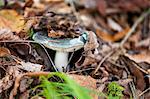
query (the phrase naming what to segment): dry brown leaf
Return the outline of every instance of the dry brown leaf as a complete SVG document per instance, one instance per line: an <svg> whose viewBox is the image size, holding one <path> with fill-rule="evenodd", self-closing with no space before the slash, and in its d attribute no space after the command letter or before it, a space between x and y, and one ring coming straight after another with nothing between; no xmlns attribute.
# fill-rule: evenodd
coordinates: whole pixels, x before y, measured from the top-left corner
<svg viewBox="0 0 150 99"><path fill-rule="evenodd" d="M117 41L121 39L127 34L130 29L128 28L124 29L123 31L119 32L114 35L109 34L100 30L97 30L96 33L97 34L100 39L101 37L104 41L108 41L113 42Z"/></svg>
<svg viewBox="0 0 150 99"><path fill-rule="evenodd" d="M19 99L25 99L29 98L30 90L28 90L26 91L21 94L20 93ZM34 98L36 99L40 99L40 98ZM33 96L32 99L34 99ZM44 99L42 97L41 99Z"/></svg>
<svg viewBox="0 0 150 99"><path fill-rule="evenodd" d="M97 57L100 58L102 57L98 57L98 53L97 49L99 45L97 39L97 38L94 32L90 31L86 32L88 33L88 40L84 46L85 56L86 56L83 62L82 61L82 66L86 66L91 64L96 63L97 59ZM94 50L95 48L95 52L93 54L91 50ZM83 60L79 60L76 64L81 63L79 62Z"/></svg>
<svg viewBox="0 0 150 99"><path fill-rule="evenodd" d="M69 76L73 79L79 84L84 87L89 88L93 90L96 90L96 83L97 81L93 78L90 76L84 76L73 74L69 74ZM91 99L98 99L97 95L92 95L93 98Z"/></svg>
<svg viewBox="0 0 150 99"><path fill-rule="evenodd" d="M9 66L6 71L7 71L7 72L6 76L1 79L0 82L0 93L4 90L6 90L12 86L15 78L19 75L19 71L17 67L13 66Z"/></svg>
<svg viewBox="0 0 150 99"><path fill-rule="evenodd" d="M87 66L92 64L97 63L97 61L101 60L102 58L100 55L96 54L92 54L92 51L88 51L84 61L83 62L81 66Z"/></svg>
<svg viewBox="0 0 150 99"><path fill-rule="evenodd" d="M4 47L0 47L0 57L3 57L11 55L10 51L8 51L10 50Z"/></svg>
<svg viewBox="0 0 150 99"><path fill-rule="evenodd" d="M146 87L146 83L144 79L144 75L143 75L142 71L140 71L136 66L138 65L133 61L128 58L128 57L121 55L120 58L121 61L124 62L125 66L126 66L130 69L129 70L134 77L136 78L136 83L135 81L136 85L136 88L140 90L141 91L143 91Z"/></svg>
<svg viewBox="0 0 150 99"><path fill-rule="evenodd" d="M69 74L69 76L73 79L79 84L82 86L92 89L96 89L96 80L90 76L85 76L73 74Z"/></svg>
<svg viewBox="0 0 150 99"><path fill-rule="evenodd" d="M17 67L27 71L36 72L42 71L41 70L43 66L44 65L36 64L28 62L21 61L20 64L22 64L17 66Z"/></svg>
<svg viewBox="0 0 150 99"><path fill-rule="evenodd" d="M17 32L18 33L23 29L24 25L24 23L23 16L18 14L15 10L1 10L0 13L0 20L1 20L0 24L0 28L8 28L12 30L13 32Z"/></svg>
<svg viewBox="0 0 150 99"><path fill-rule="evenodd" d="M143 53L131 55L126 53L125 55L131 59L132 60L133 60L138 63L145 62L149 63L150 65L150 52L141 52Z"/></svg>
<svg viewBox="0 0 150 99"><path fill-rule="evenodd" d="M87 51L92 50L98 48L99 45L97 41L97 38L94 32L90 31L86 32L88 33L88 40L84 46L84 50Z"/></svg>
<svg viewBox="0 0 150 99"><path fill-rule="evenodd" d="M24 77L20 82L20 84L19 89L21 93L27 91L27 89L31 84L33 81L34 80L30 78L32 77Z"/></svg>
<svg viewBox="0 0 150 99"><path fill-rule="evenodd" d="M10 29L6 28L1 29L0 27L0 40L19 40L20 38L16 35L14 35ZM1 23L0 22L0 24L1 24Z"/></svg>
<svg viewBox="0 0 150 99"><path fill-rule="evenodd" d="M111 10L115 9L113 10L119 10L117 11L110 11L115 13L120 12L118 13L127 12L139 12L140 10L145 8L145 9L149 7L150 5L150 4L149 0L95 0L98 1L97 4L98 12L99 10L100 14L105 15L107 14L107 9L111 9Z"/></svg>

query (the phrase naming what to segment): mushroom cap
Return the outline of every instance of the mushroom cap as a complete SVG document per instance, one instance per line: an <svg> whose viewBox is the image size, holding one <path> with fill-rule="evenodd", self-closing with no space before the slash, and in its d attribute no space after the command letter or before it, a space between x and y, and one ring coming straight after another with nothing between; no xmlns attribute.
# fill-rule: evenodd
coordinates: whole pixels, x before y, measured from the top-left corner
<svg viewBox="0 0 150 99"><path fill-rule="evenodd" d="M38 32L34 34L32 38L37 42L42 44L48 48L52 49L53 50L65 52L72 52L80 49L84 47L84 45L86 42L87 38L87 34L85 33L84 33L80 36L77 38L65 38L61 39L55 38L51 38L44 34L47 34L42 31L40 32Z"/></svg>

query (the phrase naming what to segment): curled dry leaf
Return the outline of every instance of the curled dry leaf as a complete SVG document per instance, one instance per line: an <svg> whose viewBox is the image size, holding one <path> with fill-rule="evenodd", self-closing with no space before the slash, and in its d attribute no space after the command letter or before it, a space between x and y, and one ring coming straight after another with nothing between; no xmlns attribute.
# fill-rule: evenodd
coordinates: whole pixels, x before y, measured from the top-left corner
<svg viewBox="0 0 150 99"><path fill-rule="evenodd" d="M4 47L0 47L0 57L3 57L11 55L10 51L8 51L10 50Z"/></svg>
<svg viewBox="0 0 150 99"><path fill-rule="evenodd" d="M0 40L19 40L20 38L16 35L14 35L10 29L6 28L0 28ZM0 22L0 24L1 24L1 23Z"/></svg>
<svg viewBox="0 0 150 99"><path fill-rule="evenodd" d="M90 31L86 33L88 33L88 40L84 46L84 50L87 51L92 50L98 48L99 44L97 41L97 37L94 32Z"/></svg>
<svg viewBox="0 0 150 99"><path fill-rule="evenodd" d="M18 33L23 29L24 25L24 23L23 16L19 15L15 10L1 10L0 13L0 20L1 20L0 24L0 28L7 28L11 29L12 32L14 32Z"/></svg>
<svg viewBox="0 0 150 99"><path fill-rule="evenodd" d="M94 32L90 31L88 33L88 40L84 46L85 56L86 56L84 61L83 62L81 66L86 66L91 64L96 63L97 59L98 60L102 58L98 55L97 49L99 45L97 41L97 38ZM94 50L95 48L95 51L93 55L92 50ZM77 64L82 60L77 60L79 61L75 64Z"/></svg>

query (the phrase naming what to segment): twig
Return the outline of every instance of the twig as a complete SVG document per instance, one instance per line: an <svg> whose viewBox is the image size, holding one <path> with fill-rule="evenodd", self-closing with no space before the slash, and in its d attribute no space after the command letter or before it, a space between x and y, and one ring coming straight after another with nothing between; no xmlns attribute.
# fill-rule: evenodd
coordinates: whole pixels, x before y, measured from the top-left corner
<svg viewBox="0 0 150 99"><path fill-rule="evenodd" d="M132 66L134 66L144 73L146 74L150 74L148 72L140 67L135 63L133 63L134 65Z"/></svg>
<svg viewBox="0 0 150 99"><path fill-rule="evenodd" d="M139 97L146 93L146 92L150 90L150 87L148 88L141 93L140 92Z"/></svg>
<svg viewBox="0 0 150 99"><path fill-rule="evenodd" d="M81 72L94 69L96 68L88 68L86 69L85 69L73 71L68 72L68 74L71 74Z"/></svg>
<svg viewBox="0 0 150 99"><path fill-rule="evenodd" d="M138 18L129 31L122 41L121 40L120 47L122 47L128 39L134 32L139 23L141 23L146 16L150 13L150 8L148 11L144 13Z"/></svg>
<svg viewBox="0 0 150 99"><path fill-rule="evenodd" d="M34 75L35 77L42 76L47 76L51 73L49 72L29 72L27 73L22 74L18 76L17 75L15 82L14 87L11 92L9 98L9 99L13 99L13 97L17 94L17 90L20 84L21 78L25 76L33 77Z"/></svg>
<svg viewBox="0 0 150 99"><path fill-rule="evenodd" d="M96 69L95 68L94 75L96 73L102 64L108 57L114 53L114 51L112 51L108 53L100 62Z"/></svg>

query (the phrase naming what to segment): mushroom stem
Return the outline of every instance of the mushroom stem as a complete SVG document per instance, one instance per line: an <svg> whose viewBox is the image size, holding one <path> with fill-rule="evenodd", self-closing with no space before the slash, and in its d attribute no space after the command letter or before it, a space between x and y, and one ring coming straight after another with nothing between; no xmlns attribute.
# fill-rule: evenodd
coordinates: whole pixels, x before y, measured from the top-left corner
<svg viewBox="0 0 150 99"><path fill-rule="evenodd" d="M68 64L68 57L69 53L68 52L56 51L54 62L56 67L57 67L58 71L63 72L66 68Z"/></svg>

